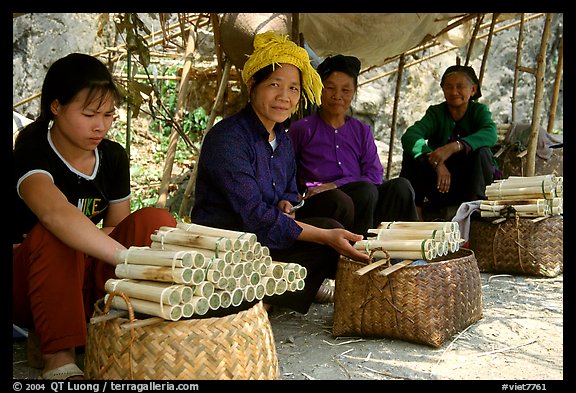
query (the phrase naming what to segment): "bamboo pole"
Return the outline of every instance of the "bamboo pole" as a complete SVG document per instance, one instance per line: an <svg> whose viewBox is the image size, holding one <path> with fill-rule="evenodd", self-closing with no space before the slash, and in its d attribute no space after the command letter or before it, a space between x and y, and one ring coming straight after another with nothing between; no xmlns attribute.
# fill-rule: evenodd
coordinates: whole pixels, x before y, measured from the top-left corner
<svg viewBox="0 0 576 393"><path fill-rule="evenodd" d="M388 159L387 164L387 168L386 173L388 177L391 172L396 128L398 107L400 98L400 92L402 84L402 76L404 68L405 62L405 56L403 52L400 56L397 75L396 86L394 101L392 118L390 134L389 143Z"/></svg>
<svg viewBox="0 0 576 393"><path fill-rule="evenodd" d="M156 241L152 241L150 248L153 250L178 251L193 251L201 253L205 256L205 266L208 260L215 258L222 259L227 263L231 263L238 262L240 257L236 252L230 250L226 251L205 249L199 248L160 242Z"/></svg>
<svg viewBox="0 0 576 393"><path fill-rule="evenodd" d="M548 13L547 12L543 30L539 55L537 57L536 86L535 90L536 90L532 115L531 131L527 148L526 175L532 177L535 173L536 154L538 141L538 136L541 120L541 107L543 94L546 63L546 50L548 41L550 34L550 27L552 18L552 14Z"/></svg>
<svg viewBox="0 0 576 393"><path fill-rule="evenodd" d="M178 90L178 95L174 118L172 125L172 130L169 138L169 142L166 154L165 164L159 190L159 196L156 205L159 208L165 208L170 184L172 177L173 166L180 134L175 127L179 127L183 120L186 99L188 96L189 84L189 75L192 65L193 55L196 49L196 30L190 29L184 58L185 60Z"/></svg>
<svg viewBox="0 0 576 393"><path fill-rule="evenodd" d="M192 278L192 268L173 268L162 266L145 265L125 264L118 264L115 269L115 273L118 278L139 279L144 280L166 282L170 282L182 284L189 284Z"/></svg>
<svg viewBox="0 0 576 393"><path fill-rule="evenodd" d="M227 59L225 63L222 79L219 85L214 105L212 108L206 127L203 133L204 137L208 130L213 126L216 116L218 106L222 103L228 80L231 67L231 62ZM194 186L196 181L198 165L194 165L190 178L188 181L179 210L179 216L184 217L189 215L188 208L189 202L193 197Z"/></svg>
<svg viewBox="0 0 576 393"><path fill-rule="evenodd" d="M483 55L481 67L479 79L479 85L481 87L485 71L486 64L490 48L494 32L495 25L498 17L499 13L493 13L487 40L484 50L484 55Z"/></svg>
<svg viewBox="0 0 576 393"><path fill-rule="evenodd" d="M550 110L547 132L552 134L554 127L555 119L556 115L558 99L562 77L563 69L563 36L560 37L558 52L558 61L556 69L556 75L551 103Z"/></svg>
<svg viewBox="0 0 576 393"><path fill-rule="evenodd" d="M129 298L138 298L144 300L152 301L169 305L174 305L178 304L182 301L181 292L177 289L177 285L150 281L146 281L127 279L108 279L105 284L105 291L109 293L116 291L124 292Z"/></svg>
<svg viewBox="0 0 576 393"><path fill-rule="evenodd" d="M254 233L238 231L229 230L207 226L191 223L177 222L176 228L180 229L188 233L211 236L214 237L224 237L232 239L237 239L244 240L248 241L251 246L257 241L256 235Z"/></svg>
<svg viewBox="0 0 576 393"><path fill-rule="evenodd" d="M426 238L433 239L438 241L445 240L447 236L445 231L440 229L413 229L391 228L382 228L380 229L368 229L368 233L377 234L376 239L379 240L405 239L405 240L428 239Z"/></svg>
<svg viewBox="0 0 576 393"><path fill-rule="evenodd" d="M521 13L520 19L520 23L518 36L516 56L516 61L514 71L514 76L513 89L511 103L511 122L514 123L516 118L516 97L519 75L520 68L521 64L521 59L523 34L524 18L524 13Z"/></svg>
<svg viewBox="0 0 576 393"><path fill-rule="evenodd" d="M199 235L183 232L185 231L167 231L157 230L156 233L151 234L152 241L158 242L164 244L171 244L194 247L218 251L232 251L232 241L228 238L203 235Z"/></svg>
<svg viewBox="0 0 576 393"><path fill-rule="evenodd" d="M133 298L129 300L134 311L145 314L159 317L167 320L176 321L182 317L182 308L179 304L172 306L165 306L161 303ZM114 308L124 310L128 310L128 306L124 299L116 296L117 297L112 298L110 305ZM110 294L105 294L105 302L107 302Z"/></svg>
<svg viewBox="0 0 576 393"><path fill-rule="evenodd" d="M194 251L182 250L175 251L153 250L148 247L130 247L129 249L120 251L116 254L115 259L118 263L125 263L151 265L181 267L202 267L204 264L205 258L203 254Z"/></svg>

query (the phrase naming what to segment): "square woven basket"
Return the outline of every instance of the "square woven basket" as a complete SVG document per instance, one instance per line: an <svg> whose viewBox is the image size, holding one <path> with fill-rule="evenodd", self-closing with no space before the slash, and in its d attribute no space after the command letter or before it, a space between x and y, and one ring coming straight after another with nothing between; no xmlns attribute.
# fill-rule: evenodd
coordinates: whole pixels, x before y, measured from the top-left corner
<svg viewBox="0 0 576 393"><path fill-rule="evenodd" d="M480 272L488 272L514 274L530 276L554 277L563 272L563 216L552 216L536 222L532 218L511 217L502 222L495 224L491 220L480 218L472 219L470 225L469 246L475 252Z"/></svg>
<svg viewBox="0 0 576 393"><path fill-rule="evenodd" d="M386 267L377 268L361 276L354 272L367 265L342 256L339 262L336 277L334 312L333 336L370 337L382 337L424 344L434 347L440 347L445 340L482 318L482 299L480 274L474 254L471 250L462 248L456 252L443 257L436 258L425 265L408 265L386 276L377 274Z"/></svg>
<svg viewBox="0 0 576 393"><path fill-rule="evenodd" d="M278 361L271 326L266 312L261 301L250 308L224 317L199 319L184 319L177 321L166 321L144 326L127 328L122 325L136 321L129 300L123 293L118 293L127 301L129 318L121 317L90 324L88 328L88 336L85 355L85 375L87 379L130 380L271 380L279 378ZM111 296L104 306L102 298L96 305L94 316L110 315Z"/></svg>

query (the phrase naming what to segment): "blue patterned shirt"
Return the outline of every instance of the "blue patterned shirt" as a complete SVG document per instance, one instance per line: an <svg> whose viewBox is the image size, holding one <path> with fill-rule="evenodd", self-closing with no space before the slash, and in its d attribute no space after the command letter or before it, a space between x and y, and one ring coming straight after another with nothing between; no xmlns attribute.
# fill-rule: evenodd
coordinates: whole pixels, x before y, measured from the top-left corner
<svg viewBox="0 0 576 393"><path fill-rule="evenodd" d="M295 204L299 200L296 184L296 165L291 140L281 124L275 126L277 146L274 151L268 140L269 134L257 116L250 103L239 112L215 124L206 135L201 148L195 190L195 203L191 212L191 221L196 224L220 228L254 233L261 244L271 249L285 249L290 247L301 233L302 229L295 221L283 213L277 206L279 200L287 200Z"/></svg>

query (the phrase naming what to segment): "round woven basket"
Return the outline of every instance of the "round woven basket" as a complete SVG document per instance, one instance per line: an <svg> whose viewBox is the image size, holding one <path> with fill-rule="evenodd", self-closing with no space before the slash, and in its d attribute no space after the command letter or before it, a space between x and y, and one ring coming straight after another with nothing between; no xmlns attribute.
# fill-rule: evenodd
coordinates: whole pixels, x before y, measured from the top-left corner
<svg viewBox="0 0 576 393"><path fill-rule="evenodd" d="M136 320L128 298L122 293L113 293L102 308L103 298L96 305L94 316L110 315L110 301L113 296L122 296L128 305L128 319L120 317L89 324L85 357L85 375L87 379L132 380L269 380L278 379L279 373L277 356L270 322L261 302L246 310L219 318L193 319L185 319L177 321L165 321L139 327L121 327L126 323L134 324Z"/></svg>
<svg viewBox="0 0 576 393"><path fill-rule="evenodd" d="M511 217L500 223L494 224L490 220L482 219L471 220L469 240L469 247L474 250L480 271L485 272L503 273L545 277L554 277L563 272L563 216L554 216L535 222L529 218Z"/></svg>
<svg viewBox="0 0 576 393"><path fill-rule="evenodd" d="M482 318L482 300L480 275L474 254L471 250L462 248L455 253L435 259L424 265L408 265L386 276L378 274L384 268L377 268L364 275L356 275L355 271L367 265L341 256L337 269L334 311L333 336L383 337L399 339L439 347L446 339Z"/></svg>

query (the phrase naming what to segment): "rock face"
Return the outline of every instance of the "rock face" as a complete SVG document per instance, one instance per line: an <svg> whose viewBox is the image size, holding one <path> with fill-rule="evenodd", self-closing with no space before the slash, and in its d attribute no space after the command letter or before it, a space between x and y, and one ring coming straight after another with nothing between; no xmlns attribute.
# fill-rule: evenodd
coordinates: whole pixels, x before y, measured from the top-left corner
<svg viewBox="0 0 576 393"><path fill-rule="evenodd" d="M43 14L30 13L13 18L13 105L39 92L44 74L53 61L71 52L95 53L107 47L113 47L123 42L116 38L113 21L104 14L89 13ZM395 156L401 153L400 138L405 129L422 116L429 105L443 101L439 80L444 70L455 63L458 56L464 64L466 57L466 46L413 65L420 57L427 57L430 53L407 56L396 112L396 124L393 144ZM497 123L511 123L512 99L518 35L518 26L495 33L490 47L482 84L482 96L479 100L489 105ZM390 73L386 76L361 85L353 105L353 115L362 119L372 126L380 148L387 150L380 153L387 158L393 118L396 89L396 73L391 72L398 64L389 64L361 74L360 83ZM557 64L559 39L563 33L563 14L554 14L547 51L544 95L542 107L541 126L547 128ZM534 102L535 81L533 75L521 72L516 92L516 122L531 122ZM541 17L525 23L523 33L522 66L535 68L545 19ZM476 41L469 62L479 76L485 49L486 39ZM209 59L214 52L212 37L202 31L198 46L202 60ZM563 130L563 90L561 86L557 108L554 130ZM16 108L21 114L33 118L37 116L38 99ZM159 29L158 14L138 14L152 32ZM392 176L396 173L396 165L393 165ZM212 106L209 101L204 107ZM205 97L210 101L213 97Z"/></svg>

